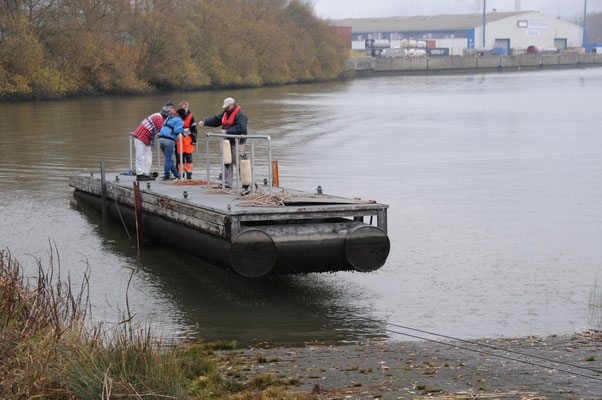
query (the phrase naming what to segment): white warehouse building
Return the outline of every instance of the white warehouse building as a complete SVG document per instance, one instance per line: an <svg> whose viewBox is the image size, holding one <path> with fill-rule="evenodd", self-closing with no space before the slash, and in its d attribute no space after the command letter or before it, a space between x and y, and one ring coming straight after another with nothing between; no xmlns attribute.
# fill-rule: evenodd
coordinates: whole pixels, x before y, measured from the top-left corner
<svg viewBox="0 0 602 400"><path fill-rule="evenodd" d="M463 55L466 49L495 49L502 54L509 55L514 50L523 50L531 46L542 48L556 48L561 51L570 48L582 46L583 28L579 26L559 19L546 16L535 11L517 11L513 12L491 12L486 14L485 43L483 43L483 14L470 14L378 18L357 18L330 20L334 26L350 26L352 30L352 49L364 49L366 39L389 39L392 47L398 47L402 39L413 39L427 41L428 47L449 48L449 55Z"/></svg>

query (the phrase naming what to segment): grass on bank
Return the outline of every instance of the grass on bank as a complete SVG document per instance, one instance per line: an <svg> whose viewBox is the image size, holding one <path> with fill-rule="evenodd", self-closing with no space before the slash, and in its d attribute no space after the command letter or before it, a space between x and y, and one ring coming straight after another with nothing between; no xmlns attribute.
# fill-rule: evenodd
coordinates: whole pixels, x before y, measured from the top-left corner
<svg viewBox="0 0 602 400"><path fill-rule="evenodd" d="M101 324L92 326L87 322L90 306L88 294L89 284L89 271L85 274L80 284L74 285L69 278L62 280L58 253L51 246L48 264L45 268L40 260L36 259L37 275L26 279L22 265L7 251L0 251L0 399L120 399L124 398L165 399L314 399L310 394L289 394L286 386L295 384L261 376L246 383L243 378L223 375L218 366L220 359L213 351L236 348L235 342L221 342L210 344L200 342L168 346L147 327L135 326L130 319L111 327Z"/></svg>

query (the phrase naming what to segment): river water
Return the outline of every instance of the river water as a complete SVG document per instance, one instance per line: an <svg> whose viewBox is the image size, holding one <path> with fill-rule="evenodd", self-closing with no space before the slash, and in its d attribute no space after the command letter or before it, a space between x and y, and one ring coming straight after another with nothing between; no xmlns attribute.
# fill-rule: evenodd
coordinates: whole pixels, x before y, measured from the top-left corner
<svg viewBox="0 0 602 400"><path fill-rule="evenodd" d="M61 101L0 103L5 122L0 129L0 242L33 274L36 257L47 262L51 245L59 251L62 275L77 283L88 266L91 270L90 293L94 319L114 323L126 307L126 290L131 271L135 271L128 293L129 307L139 321L150 322L167 336L236 339L244 343L261 341L296 342L319 340L356 340L370 335L405 339L384 321L466 338L573 332L590 326L589 298L602 274L602 137L599 108L602 89L602 69L596 69L460 76L382 77L341 82L241 90L165 94L157 96L81 98ZM371 274L347 273L243 279L172 248L153 246L138 254L135 243L118 223L103 224L98 214L72 207L68 175L98 169L102 158L111 172L129 170L128 135L148 113L156 112L169 100L188 99L196 119L218 113L224 96L234 97L248 115L250 133L272 135L274 158L280 162L280 185L312 191L320 184L326 193L375 200L389 205L390 256L383 268ZM202 139L194 164L200 171L204 164L204 144Z"/></svg>

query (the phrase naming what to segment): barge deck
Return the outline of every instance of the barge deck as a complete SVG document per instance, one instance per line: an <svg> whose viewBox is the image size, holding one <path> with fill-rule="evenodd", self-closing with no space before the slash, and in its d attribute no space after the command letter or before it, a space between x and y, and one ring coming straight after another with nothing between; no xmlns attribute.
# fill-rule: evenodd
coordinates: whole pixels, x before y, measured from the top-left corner
<svg viewBox="0 0 602 400"><path fill-rule="evenodd" d="M281 205L250 206L248 199L254 196L242 196L233 190L216 190L206 185L189 185L171 182L152 181L139 183L143 234L191 252L219 266L232 270L245 277L258 277L268 274L285 274L353 270L365 272L374 271L383 265L389 253L390 243L387 234L387 205L379 203L272 187L272 196L281 199ZM136 228L135 198L134 194L135 176L119 175L105 182L93 172L89 174L77 174L70 177L70 186L74 188L74 199L101 212L104 205L108 216L117 221L122 221L129 227ZM256 186L255 194L268 195L268 185Z"/></svg>

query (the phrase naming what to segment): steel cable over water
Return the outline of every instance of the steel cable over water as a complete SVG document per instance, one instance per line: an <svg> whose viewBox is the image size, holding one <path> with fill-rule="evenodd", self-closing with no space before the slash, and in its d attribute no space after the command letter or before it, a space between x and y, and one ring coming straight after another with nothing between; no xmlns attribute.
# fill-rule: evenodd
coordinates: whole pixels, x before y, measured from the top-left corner
<svg viewBox="0 0 602 400"><path fill-rule="evenodd" d="M597 377L546 365L531 361L527 361L511 357L466 347L455 344L420 336L385 328L385 331L435 343L464 350L478 353L500 358L507 360L553 370L602 382L602 378ZM365 320L380 323L391 326L432 335L471 344L475 346L480 346L515 354L528 358L534 358L557 364L567 365L572 367L597 373L602 373L601 371L596 369L550 359L543 357L501 348L486 344L450 336L397 324L375 319L368 318L364 318Z"/></svg>
<svg viewBox="0 0 602 400"><path fill-rule="evenodd" d="M120 211L120 209L119 205L117 201L117 195L116 197L114 190L114 188L111 184L111 192L113 195L113 196L117 210L123 226L129 239L131 240L131 237L128 230L124 220Z"/></svg>

